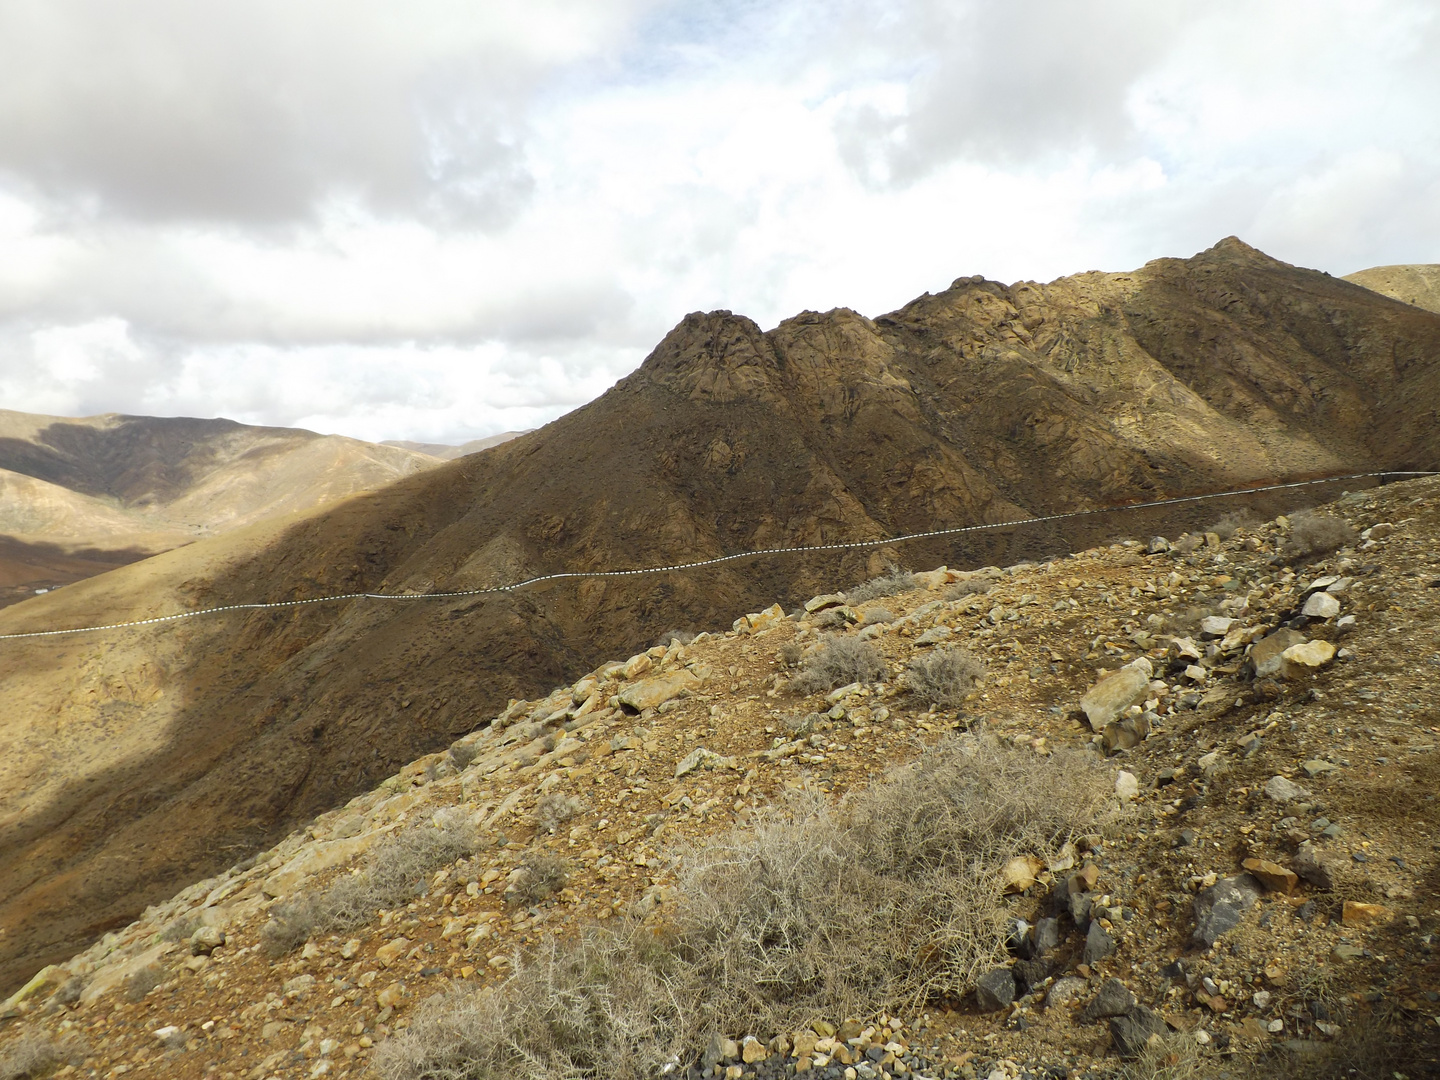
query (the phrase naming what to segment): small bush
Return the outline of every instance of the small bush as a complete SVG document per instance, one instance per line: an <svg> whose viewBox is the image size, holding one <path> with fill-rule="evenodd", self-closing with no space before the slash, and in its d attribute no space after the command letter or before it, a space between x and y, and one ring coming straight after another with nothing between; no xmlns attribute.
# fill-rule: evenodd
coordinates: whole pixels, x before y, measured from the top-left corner
<svg viewBox="0 0 1440 1080"><path fill-rule="evenodd" d="M163 967L157 963L151 964L132 973L124 981L124 995L128 1001L135 1003L143 1000L151 991L164 982L166 973Z"/></svg>
<svg viewBox="0 0 1440 1080"><path fill-rule="evenodd" d="M457 743L450 748L448 754L456 769L462 771L468 767L480 753L478 745L474 743Z"/></svg>
<svg viewBox="0 0 1440 1080"><path fill-rule="evenodd" d="M937 650L913 658L907 666L903 679L904 687L933 706L943 708L957 708L985 672L985 665L970 653L957 647Z"/></svg>
<svg viewBox="0 0 1440 1080"><path fill-rule="evenodd" d="M783 644L777 652L776 657L785 668L792 668L798 666L803 656L803 648L797 641L790 641Z"/></svg>
<svg viewBox="0 0 1440 1080"><path fill-rule="evenodd" d="M1207 1074L1206 1064L1201 1050L1191 1033L1153 1038L1136 1059L1125 1066L1120 1073L1121 1080L1202 1080Z"/></svg>
<svg viewBox="0 0 1440 1080"><path fill-rule="evenodd" d="M801 671L792 682L792 686L801 693L825 692L840 686L856 682L868 683L880 680L887 671L882 655L872 643L852 637L830 636L823 641L817 651L806 660Z"/></svg>
<svg viewBox="0 0 1440 1080"><path fill-rule="evenodd" d="M537 804L534 814L534 819L538 830L552 834L556 832L561 825L575 816L581 809L580 802L559 792L552 791L541 797Z"/></svg>
<svg viewBox="0 0 1440 1080"><path fill-rule="evenodd" d="M1252 515L1244 510L1227 513L1205 530L1205 532L1213 532L1222 540L1228 540L1234 537L1239 530L1252 522Z"/></svg>
<svg viewBox="0 0 1440 1080"><path fill-rule="evenodd" d="M1097 825L1109 792L1102 769L1091 755L1059 753L1047 758L994 745L950 742L836 808L813 796L769 815L753 830L739 831L686 853L674 911L659 929L629 917L590 927L570 941L547 939L502 988L477 992L457 988L431 999L416 1012L407 1031L378 1047L374 1067L383 1080L526 1078L530 1080L641 1080L690 1063L714 1034L786 1031L821 1016L839 1017L918 1008L926 1001L961 996L980 972L1005 958L1006 921L998 869L1018 851L1050 857L1070 838Z"/></svg>
<svg viewBox="0 0 1440 1080"><path fill-rule="evenodd" d="M1178 538L1171 546L1172 553L1187 555L1194 553L1204 542L1203 535L1187 533Z"/></svg>
<svg viewBox="0 0 1440 1080"><path fill-rule="evenodd" d="M1284 551L1293 558L1306 558L1330 553L1344 547L1354 545L1359 539L1357 531L1344 520L1313 511L1302 511L1291 518L1290 532Z"/></svg>
<svg viewBox="0 0 1440 1080"><path fill-rule="evenodd" d="M981 595L989 592L994 584L986 579L976 578L952 584L943 595L943 599L947 601L954 601L974 595Z"/></svg>
<svg viewBox="0 0 1440 1080"><path fill-rule="evenodd" d="M889 597L911 591L920 587L913 574L905 570L894 569L889 574L872 579L849 590L845 594L847 603L853 605L876 599Z"/></svg>
<svg viewBox="0 0 1440 1080"><path fill-rule="evenodd" d="M896 617L889 609L882 607L875 607L866 611L861 620L861 625L866 626L889 623L894 621Z"/></svg>
<svg viewBox="0 0 1440 1080"><path fill-rule="evenodd" d="M556 856L538 854L527 857L521 864L520 873L505 891L505 897L509 903L523 907L529 907L555 894L565 887L569 878L569 865L565 860Z"/></svg>
<svg viewBox="0 0 1440 1080"><path fill-rule="evenodd" d="M34 1080L67 1065L80 1066L88 1051L86 1044L78 1037L70 1036L57 1039L39 1030L31 1029L23 1032L10 1042L0 1053L0 1080Z"/></svg>
<svg viewBox="0 0 1440 1080"><path fill-rule="evenodd" d="M463 813L445 816L439 826L419 825L375 844L360 872L340 876L320 897L299 896L275 906L260 935L265 953L274 960L318 933L352 929L369 921L377 909L396 907L414 898L423 888L424 881L431 872L474 852L478 840Z"/></svg>

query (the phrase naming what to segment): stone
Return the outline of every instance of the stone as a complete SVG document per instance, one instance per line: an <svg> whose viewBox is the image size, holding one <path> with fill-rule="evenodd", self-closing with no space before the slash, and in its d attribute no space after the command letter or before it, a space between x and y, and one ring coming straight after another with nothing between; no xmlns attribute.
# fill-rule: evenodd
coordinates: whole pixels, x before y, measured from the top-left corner
<svg viewBox="0 0 1440 1080"><path fill-rule="evenodd" d="M1198 894L1193 905L1196 924L1193 939L1207 948L1213 946L1218 938L1239 924L1242 914L1256 902L1262 891L1259 882L1248 873L1223 879Z"/></svg>
<svg viewBox="0 0 1440 1080"><path fill-rule="evenodd" d="M1232 618L1220 616L1208 616L1200 621L1200 632L1202 636L1215 637L1223 637L1237 621Z"/></svg>
<svg viewBox="0 0 1440 1080"><path fill-rule="evenodd" d="M703 747L698 747L676 764L675 777L678 779L700 768L711 769L736 767L736 759L732 757L725 757Z"/></svg>
<svg viewBox="0 0 1440 1080"><path fill-rule="evenodd" d="M1197 664L1191 664L1186 666L1183 673L1185 677L1198 684L1206 681L1208 677L1208 672L1204 667Z"/></svg>
<svg viewBox="0 0 1440 1080"><path fill-rule="evenodd" d="M1106 726L1103 733L1103 744L1108 754L1135 748L1150 734L1150 721L1143 715L1138 717L1128 717L1111 723Z"/></svg>
<svg viewBox="0 0 1440 1080"><path fill-rule="evenodd" d="M1258 858L1247 858L1241 865L1269 890L1290 895L1298 884L1299 878L1294 872L1276 863Z"/></svg>
<svg viewBox="0 0 1440 1080"><path fill-rule="evenodd" d="M185 1033L182 1029L174 1025L167 1025L154 1031L152 1035L167 1049L174 1050L183 1049L187 1040Z"/></svg>
<svg viewBox="0 0 1440 1080"><path fill-rule="evenodd" d="M1028 994L1040 986L1049 975L1052 967L1047 961L1030 959L1017 961L1012 968L1012 974L1021 993Z"/></svg>
<svg viewBox="0 0 1440 1080"><path fill-rule="evenodd" d="M284 982L281 988L286 995L296 997L304 997L314 986L316 981L315 976L306 973L294 977Z"/></svg>
<svg viewBox="0 0 1440 1080"><path fill-rule="evenodd" d="M1171 546L1167 538L1158 535L1151 538L1146 550L1148 554L1161 554L1169 551Z"/></svg>
<svg viewBox="0 0 1440 1080"><path fill-rule="evenodd" d="M755 633L778 624L787 618L783 609L778 603L758 613L749 614L742 616L732 624L732 629L740 633Z"/></svg>
<svg viewBox="0 0 1440 1080"><path fill-rule="evenodd" d="M376 959L383 967L389 968L411 947L412 943L404 937L400 937L391 941L376 950Z"/></svg>
<svg viewBox="0 0 1440 1080"><path fill-rule="evenodd" d="M1307 640L1303 634L1291 629L1280 629L1252 645L1249 654L1256 678L1265 678L1279 674L1283 663L1282 655L1285 650L1295 645L1302 644Z"/></svg>
<svg viewBox="0 0 1440 1080"><path fill-rule="evenodd" d="M1311 793L1306 789L1282 776L1277 775L1271 778L1265 785L1264 790L1267 797L1276 802L1282 804L1309 797Z"/></svg>
<svg viewBox="0 0 1440 1080"><path fill-rule="evenodd" d="M1080 704L1094 732L1103 733L1105 727L1132 706L1143 701L1149 690L1153 669L1148 659L1141 657L1100 681L1082 696Z"/></svg>
<svg viewBox="0 0 1440 1080"><path fill-rule="evenodd" d="M1302 764L1301 768L1309 777L1314 778L1337 770L1338 766L1322 759L1309 759Z"/></svg>
<svg viewBox="0 0 1440 1080"><path fill-rule="evenodd" d="M1308 597L1301 610L1301 614L1311 618L1325 620L1338 616L1342 608L1339 600L1327 592L1315 592Z"/></svg>
<svg viewBox="0 0 1440 1080"><path fill-rule="evenodd" d="M376 997L377 1003L381 1008L398 1009L408 995L408 992L402 982L393 982L378 992Z"/></svg>
<svg viewBox="0 0 1440 1080"><path fill-rule="evenodd" d="M1115 788L1116 794L1122 802L1129 802L1137 796L1139 791L1139 782L1135 775L1125 770L1121 770L1116 774Z"/></svg>
<svg viewBox="0 0 1440 1080"><path fill-rule="evenodd" d="M688 691L692 691L701 685L702 680L689 669L681 668L668 673L636 681L625 687L617 696L618 705L628 713L637 714L649 708L654 708Z"/></svg>
<svg viewBox="0 0 1440 1080"><path fill-rule="evenodd" d="M1365 531L1366 532L1365 539L1370 540L1381 540L1391 535L1395 528L1393 524L1388 522L1382 522L1374 525Z"/></svg>
<svg viewBox="0 0 1440 1080"><path fill-rule="evenodd" d="M1391 921L1394 917L1394 912L1382 905L1365 903L1346 900L1342 907L1342 921L1345 925L1362 926Z"/></svg>
<svg viewBox="0 0 1440 1080"><path fill-rule="evenodd" d="M1092 965L1112 953L1114 949L1114 942L1098 920L1091 920L1086 936L1086 940L1081 959L1083 963Z"/></svg>
<svg viewBox="0 0 1440 1080"><path fill-rule="evenodd" d="M1335 946L1331 953L1331 958L1342 962L1363 958L1364 950L1356 946L1346 943L1340 943Z"/></svg>
<svg viewBox="0 0 1440 1080"><path fill-rule="evenodd" d="M841 606L845 603L845 595L838 593L818 595L806 602L803 609L808 613L812 613L829 608Z"/></svg>
<svg viewBox="0 0 1440 1080"><path fill-rule="evenodd" d="M1032 855L1015 857L1007 861L1001 868L1001 878L1004 884L1004 891L1008 893L1023 893L1034 885L1037 875L1046 868L1044 861Z"/></svg>
<svg viewBox="0 0 1440 1080"><path fill-rule="evenodd" d="M1062 1008L1074 1003L1084 991L1086 986L1085 980L1073 976L1058 978L1051 986L1047 992L1045 1002L1047 1009L1054 1008Z"/></svg>
<svg viewBox="0 0 1440 1080"><path fill-rule="evenodd" d="M1123 1015L1110 1019L1110 1029L1114 1048L1122 1059L1133 1059L1141 1055L1153 1039L1165 1036L1168 1032L1168 1026L1160 1015L1144 1005L1136 1005Z"/></svg>
<svg viewBox="0 0 1440 1080"><path fill-rule="evenodd" d="M1334 879L1328 860L1312 841L1306 841L1301 844L1292 862L1295 872L1302 878L1320 888L1328 890L1334 888Z"/></svg>
<svg viewBox="0 0 1440 1080"><path fill-rule="evenodd" d="M762 1061L768 1057L768 1053L763 1043L753 1036L746 1036L741 1046L740 1058L747 1065Z"/></svg>
<svg viewBox="0 0 1440 1080"><path fill-rule="evenodd" d="M1061 939L1058 919L1051 917L1046 917L1038 920L1032 929L1029 936L1032 955L1038 957L1058 947Z"/></svg>
<svg viewBox="0 0 1440 1080"><path fill-rule="evenodd" d="M1190 637L1176 637L1171 642L1167 651L1170 659L1183 659L1197 662L1203 659L1204 653L1196 643Z"/></svg>
<svg viewBox="0 0 1440 1080"><path fill-rule="evenodd" d="M369 850L378 838L390 832L392 827L387 826L353 837L331 841L320 841L308 844L297 854L263 881L261 888L265 895L272 898L282 898L293 894L303 882L315 874L345 863Z"/></svg>
<svg viewBox="0 0 1440 1080"><path fill-rule="evenodd" d="M189 940L190 949L193 956L208 955L225 944L226 936L224 932L217 927L209 926L202 926L193 933Z"/></svg>
<svg viewBox="0 0 1440 1080"><path fill-rule="evenodd" d="M69 980L70 973L58 965L48 965L30 979L3 1003L3 1011L12 1011L28 1000L36 999L49 994Z"/></svg>
<svg viewBox="0 0 1440 1080"><path fill-rule="evenodd" d="M995 1012L1007 1008L1015 999L1017 988L1010 968L993 968L981 976L976 983L976 997L981 1012Z"/></svg>
<svg viewBox="0 0 1440 1080"><path fill-rule="evenodd" d="M1329 664L1335 657L1336 649L1330 642L1318 639L1287 648L1282 654L1281 676L1291 679L1304 677Z"/></svg>
<svg viewBox="0 0 1440 1080"><path fill-rule="evenodd" d="M1096 996L1077 1016L1077 1022L1087 1024L1106 1018L1123 1015L1136 1005L1136 999L1129 989L1117 978L1109 978L1102 985Z"/></svg>
<svg viewBox="0 0 1440 1080"><path fill-rule="evenodd" d="M924 632L915 639L915 645L919 646L937 643L948 639L955 633L950 626L938 625Z"/></svg>

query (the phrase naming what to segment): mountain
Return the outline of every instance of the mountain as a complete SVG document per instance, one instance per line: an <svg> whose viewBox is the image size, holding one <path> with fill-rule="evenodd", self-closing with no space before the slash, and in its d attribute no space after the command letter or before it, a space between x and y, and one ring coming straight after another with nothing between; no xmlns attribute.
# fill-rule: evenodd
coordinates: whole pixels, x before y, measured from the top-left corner
<svg viewBox="0 0 1440 1080"><path fill-rule="evenodd" d="M1424 662L1440 632L1437 567L1415 572L1440 540L1440 476L1350 492L1319 511L1196 535L1109 544L1038 564L922 572L812 599L807 611L742 614L734 629L648 649L481 720L477 729L213 876L195 881L0 1002L0 1077L73 1076L432 1078L807 1077L1231 1077L1241 1079L1440 1076L1434 954L1437 806L1436 666Z"/></svg>
<svg viewBox="0 0 1440 1080"><path fill-rule="evenodd" d="M1440 312L1440 264L1415 264L1377 267L1346 275L1346 280L1408 304L1434 312Z"/></svg>
<svg viewBox="0 0 1440 1080"><path fill-rule="evenodd" d="M596 400L544 428L282 526L271 520L107 573L0 612L0 634L114 622L206 607L360 592L419 593L496 587L540 574L664 565L773 546L861 540L1291 479L1379 469L1435 468L1440 459L1440 317L1324 274L1291 267L1231 238L1190 259L1159 259L1132 273L1088 273L1042 285L967 278L873 321L849 310L802 314L767 332L731 312L687 315L636 371ZM973 565L1051 554L1127 529L1137 535L1207 524L1223 511L1206 502L1177 510L1084 519L819 555L746 559L697 572L555 581L518 591L427 601L356 600L214 616L87 635L0 642L8 709L0 761L0 982L12 981L130 918L146 903L241 856L482 723L512 698L532 698L586 670L598 656L628 655L666 631L726 626L733 612L796 603L834 583L867 579L890 563ZM1273 494L1253 501L1266 514L1283 504Z"/></svg>
<svg viewBox="0 0 1440 1080"><path fill-rule="evenodd" d="M0 605L150 555L274 515L308 511L436 465L436 459L420 453L296 429L248 426L226 420L108 415L71 419L0 410L0 538Z"/></svg>
<svg viewBox="0 0 1440 1080"><path fill-rule="evenodd" d="M387 440L381 444L421 453L444 460L450 460L482 451L501 444L529 432L525 431L507 431L495 435L467 441L460 445L424 443L400 440Z"/></svg>

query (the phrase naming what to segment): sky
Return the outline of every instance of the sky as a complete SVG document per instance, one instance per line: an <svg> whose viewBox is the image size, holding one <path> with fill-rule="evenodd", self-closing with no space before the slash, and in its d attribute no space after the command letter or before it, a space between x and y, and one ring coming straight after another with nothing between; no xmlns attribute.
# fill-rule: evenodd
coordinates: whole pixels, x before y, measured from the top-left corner
<svg viewBox="0 0 1440 1080"><path fill-rule="evenodd" d="M103 413L216 416L366 438L450 442L538 426L605 392L691 310L732 309L768 327L797 312L845 306L874 317L976 272L1006 282L1137 267L1158 256L1188 256L1232 234L1286 261L1340 274L1375 265L1440 261L1440 5L1428 0L623 0L0 0L0 396L0 408L67 416Z"/></svg>

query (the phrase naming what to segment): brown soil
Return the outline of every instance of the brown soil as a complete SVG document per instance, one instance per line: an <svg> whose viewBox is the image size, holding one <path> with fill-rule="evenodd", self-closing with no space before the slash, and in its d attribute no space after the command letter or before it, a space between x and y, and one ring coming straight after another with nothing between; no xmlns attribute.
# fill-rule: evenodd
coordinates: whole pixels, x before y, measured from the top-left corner
<svg viewBox="0 0 1440 1080"><path fill-rule="evenodd" d="M1321 274L1289 267L1231 239L1189 260L1159 260L1136 272L1011 286L969 278L874 322L848 311L800 315L768 333L729 312L687 316L637 371L596 401L543 429L246 541L205 542L7 609L0 630L48 629L220 604L370 590L422 592L498 585L543 572L659 565L762 547L887 535L1361 468L1433 467L1440 458L1440 318ZM584 671L595 656L630 653L668 630L723 627L732 615L870 577L892 559L912 565L1008 563L1085 546L1122 528L1139 535L1197 525L1219 509L1202 503L1187 510L999 531L956 543L935 541L841 556L759 559L692 574L564 582L514 593L422 604L361 602L219 617L141 631L4 644L0 667L14 709L0 811L0 918L11 931L0 943L0 983L11 984L160 898L467 731L511 698L533 696Z"/></svg>

